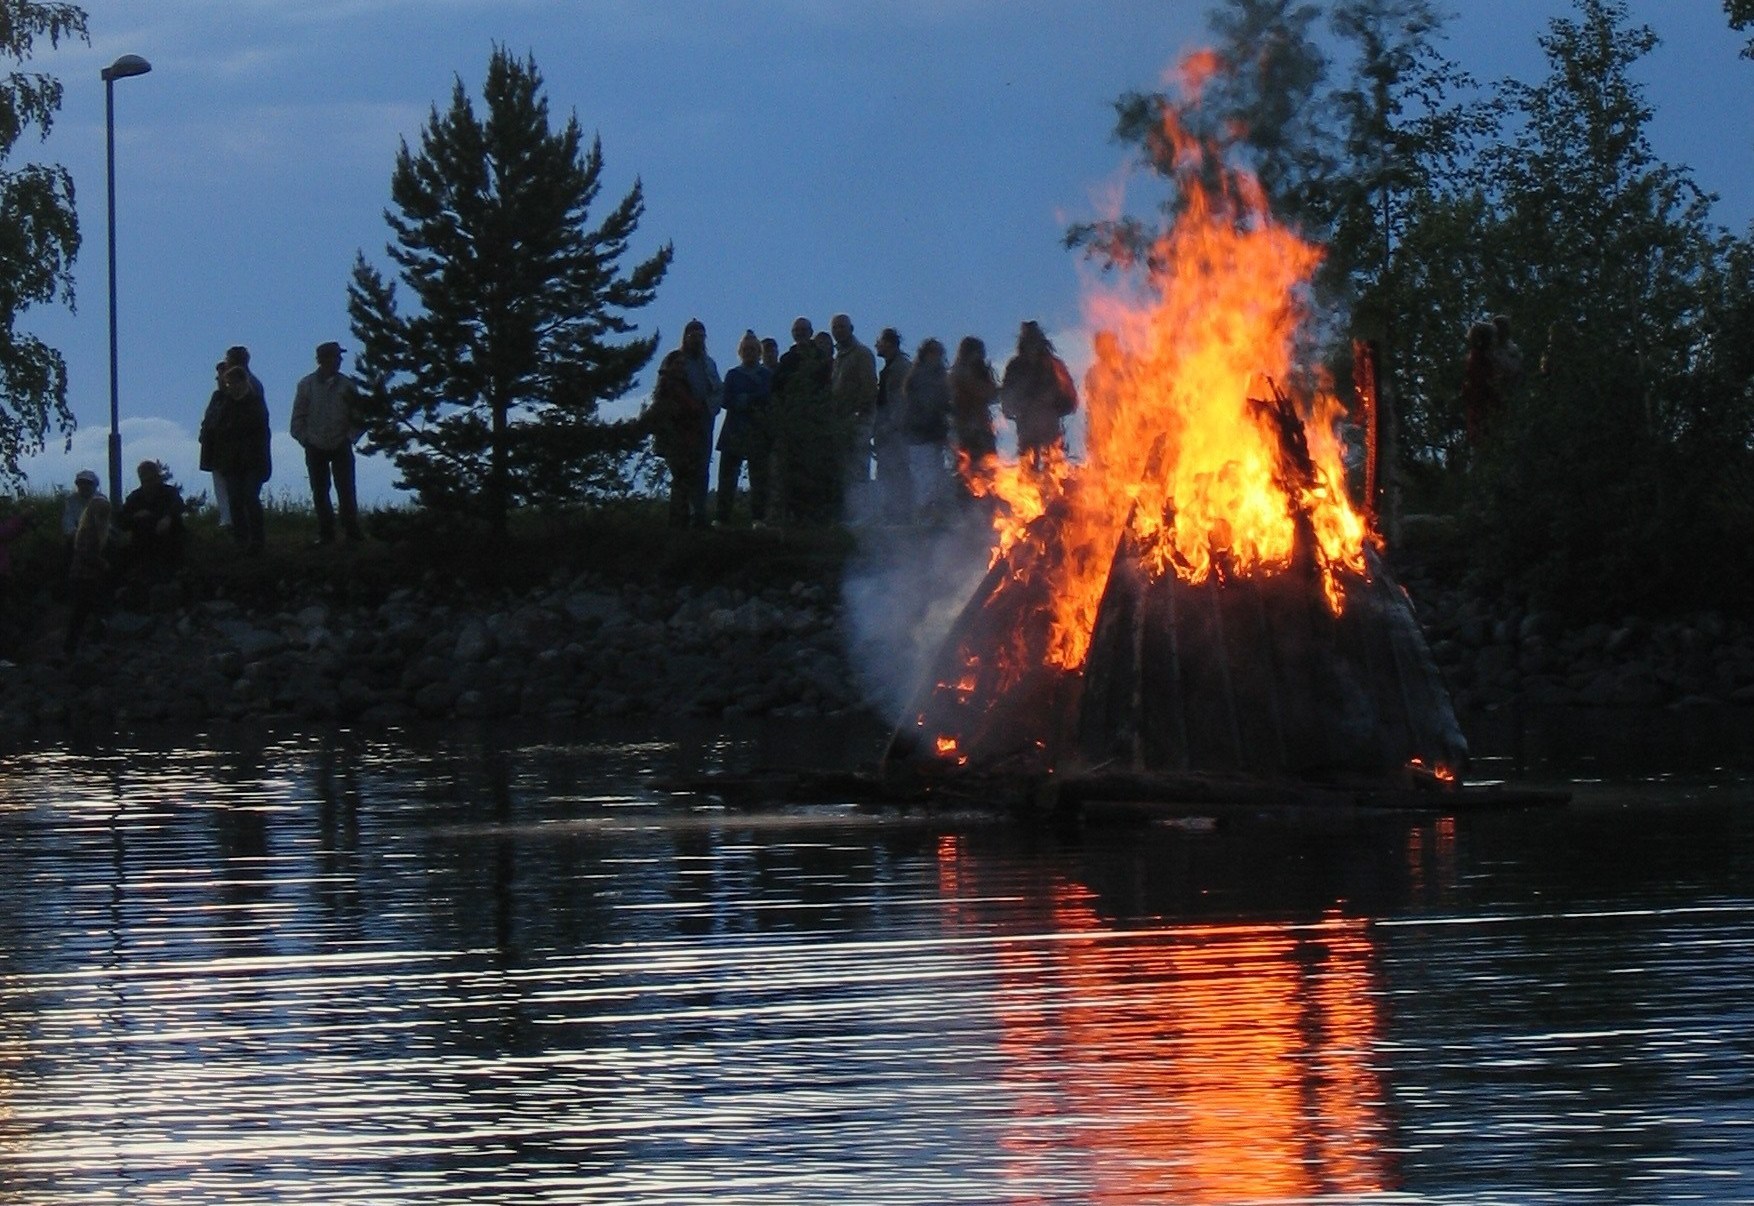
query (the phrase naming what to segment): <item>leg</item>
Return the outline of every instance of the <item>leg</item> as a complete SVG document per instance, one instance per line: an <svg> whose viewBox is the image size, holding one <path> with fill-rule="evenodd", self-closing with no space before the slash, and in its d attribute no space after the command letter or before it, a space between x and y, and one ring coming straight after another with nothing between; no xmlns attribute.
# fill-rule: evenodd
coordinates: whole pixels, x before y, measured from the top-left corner
<svg viewBox="0 0 1754 1206"><path fill-rule="evenodd" d="M770 483L774 458L770 451L757 446L752 452L748 464L751 517L756 522L765 522L768 508Z"/></svg>
<svg viewBox="0 0 1754 1206"><path fill-rule="evenodd" d="M342 529L349 541L359 541L362 537L357 511L355 460L352 445L344 445L341 449L332 454L332 468Z"/></svg>
<svg viewBox="0 0 1754 1206"><path fill-rule="evenodd" d="M251 478L234 476L228 483L227 489L231 500L235 531L240 544L250 551L262 551L265 541L264 514L260 495L261 483Z"/></svg>
<svg viewBox="0 0 1754 1206"><path fill-rule="evenodd" d="M694 483L692 466L670 460L667 464L670 481L668 508L668 521L671 527L688 527Z"/></svg>
<svg viewBox="0 0 1754 1206"><path fill-rule="evenodd" d="M719 473L717 489L717 519L722 523L729 523L733 515L735 494L743 466L743 458L728 451L721 451L719 461Z"/></svg>
<svg viewBox="0 0 1754 1206"><path fill-rule="evenodd" d="M229 488L225 475L215 472L212 476L214 491L214 499L221 528L232 526L233 520L229 499Z"/></svg>
<svg viewBox="0 0 1754 1206"><path fill-rule="evenodd" d="M318 540L327 542L333 539L335 517L330 495L331 473L331 462L327 453L307 447L305 451L305 459L318 526Z"/></svg>

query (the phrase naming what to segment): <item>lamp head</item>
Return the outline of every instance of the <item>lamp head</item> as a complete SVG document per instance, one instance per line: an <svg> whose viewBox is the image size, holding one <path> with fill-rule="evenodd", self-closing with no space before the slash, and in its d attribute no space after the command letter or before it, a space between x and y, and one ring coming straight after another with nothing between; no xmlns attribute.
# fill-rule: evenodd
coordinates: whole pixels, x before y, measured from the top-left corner
<svg viewBox="0 0 1754 1206"><path fill-rule="evenodd" d="M107 82L119 79L142 75L151 71L151 64L141 56L130 54L125 54L116 59L110 66L102 69L101 74L102 79Z"/></svg>

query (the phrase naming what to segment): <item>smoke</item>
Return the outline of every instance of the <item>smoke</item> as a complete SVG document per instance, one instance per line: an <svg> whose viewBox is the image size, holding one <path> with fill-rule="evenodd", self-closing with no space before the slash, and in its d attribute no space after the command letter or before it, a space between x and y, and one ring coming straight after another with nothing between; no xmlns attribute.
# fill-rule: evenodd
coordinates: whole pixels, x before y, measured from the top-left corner
<svg viewBox="0 0 1754 1206"><path fill-rule="evenodd" d="M867 703L897 720L918 696L935 655L961 611L988 570L993 534L984 509L966 506L943 527L859 527L859 551L849 564L841 592L851 632L850 662Z"/></svg>

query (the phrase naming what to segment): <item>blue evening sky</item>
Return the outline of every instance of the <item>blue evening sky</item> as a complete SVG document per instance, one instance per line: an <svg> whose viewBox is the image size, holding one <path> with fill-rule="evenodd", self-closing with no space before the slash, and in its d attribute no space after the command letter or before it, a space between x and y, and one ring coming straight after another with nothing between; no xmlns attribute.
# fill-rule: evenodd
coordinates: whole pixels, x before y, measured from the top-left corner
<svg viewBox="0 0 1754 1206"><path fill-rule="evenodd" d="M302 466L285 431L293 386L323 339L349 343L344 291L356 250L382 263L389 174L400 139L415 142L433 104L447 104L456 77L476 96L493 43L536 56L553 109L601 135L606 161L603 212L639 177L646 192L637 256L672 241L676 263L640 325L676 343L688 317L701 316L722 369L746 326L786 343L791 318L849 312L865 342L890 324L908 340L978 334L1003 358L1022 318L1041 320L1076 367L1086 359L1080 262L1058 244L1066 223L1100 213L1122 177L1126 151L1109 141L1114 97L1156 83L1167 66L1205 39L1204 0L603 0L87 0L91 44L41 49L32 66L63 78L66 101L47 144L19 150L67 165L74 177L85 244L77 266L78 314L39 308L22 322L64 351L79 428L69 456L58 441L26 464L34 488L66 484L81 465L105 471L109 415L103 67L125 52L146 57L153 73L116 83L120 399L125 466L156 456L199 489L193 435L213 384L213 363L232 342L250 346L277 432L273 494L305 497ZM1643 66L1657 153L1721 196L1717 220L1741 232L1754 216L1754 73L1716 0L1631 0L1632 12L1665 40ZM1455 0L1449 53L1482 80L1543 75L1536 35L1567 0ZM362 499L390 501L392 472L380 457L361 461ZM635 408L647 382L611 414Z"/></svg>

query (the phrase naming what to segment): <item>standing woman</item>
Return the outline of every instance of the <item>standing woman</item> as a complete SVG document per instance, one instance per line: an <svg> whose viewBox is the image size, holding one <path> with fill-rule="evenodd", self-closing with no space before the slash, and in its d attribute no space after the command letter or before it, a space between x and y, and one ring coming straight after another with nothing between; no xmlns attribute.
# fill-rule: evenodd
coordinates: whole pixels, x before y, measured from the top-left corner
<svg viewBox="0 0 1754 1206"><path fill-rule="evenodd" d="M763 345L752 330L747 330L738 345L739 364L727 371L723 383L723 409L725 416L718 438L719 461L717 519L721 524L730 522L738 481L744 465L748 464L751 519L758 524L765 521L769 490L769 467L773 456L769 414L772 391L772 372L762 363Z"/></svg>
<svg viewBox="0 0 1754 1206"><path fill-rule="evenodd" d="M265 546L265 518L260 491L272 475L270 418L260 392L253 387L247 368L233 364L224 374L221 406L214 424L213 457L215 471L224 480L232 511L234 536L251 553L261 552Z"/></svg>
<svg viewBox="0 0 1754 1206"><path fill-rule="evenodd" d="M954 362L949 372L954 446L959 455L957 467L966 492L967 484L990 476L997 449L991 408L998 395L998 383L982 340L969 335L960 341Z"/></svg>

